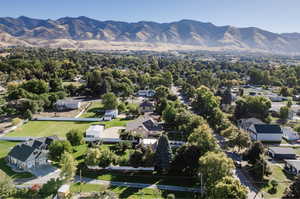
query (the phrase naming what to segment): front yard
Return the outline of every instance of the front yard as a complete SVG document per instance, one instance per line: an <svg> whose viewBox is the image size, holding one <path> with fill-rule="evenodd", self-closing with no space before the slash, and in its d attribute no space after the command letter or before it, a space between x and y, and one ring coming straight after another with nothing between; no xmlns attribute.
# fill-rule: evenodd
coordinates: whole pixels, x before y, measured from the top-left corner
<svg viewBox="0 0 300 199"><path fill-rule="evenodd" d="M21 173L17 173L12 170L11 169L10 167L6 165L5 157L6 157L12 147L19 143L17 142L12 142L4 141L0 141L0 169L2 170L8 175L14 179L21 178L26 178L33 177L33 175L27 172Z"/></svg>

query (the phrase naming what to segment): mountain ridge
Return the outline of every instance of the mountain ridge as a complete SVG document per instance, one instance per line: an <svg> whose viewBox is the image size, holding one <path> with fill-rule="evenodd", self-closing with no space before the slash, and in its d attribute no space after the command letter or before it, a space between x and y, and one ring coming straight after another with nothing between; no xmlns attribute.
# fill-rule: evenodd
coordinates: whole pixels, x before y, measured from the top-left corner
<svg viewBox="0 0 300 199"><path fill-rule="evenodd" d="M249 51L260 51L272 53L291 53L296 54L300 53L300 33L284 33L280 34L253 27L249 27L241 28L228 25L224 26L217 26L209 22L203 22L187 19L166 23L159 23L151 21L127 22L109 20L101 21L83 16L77 17L63 17L56 20L48 19L36 19L23 16L17 18L5 17L0 17L0 46L18 45L22 44L26 46L40 46L53 47L54 43L56 47L60 47L59 42L65 42L61 47L86 49L89 47L84 45L88 40L95 50L98 44L105 41L107 44L118 43L143 43L146 45L176 45L179 50L181 46L190 46L190 48L221 49ZM95 41L93 46L90 41Z"/></svg>

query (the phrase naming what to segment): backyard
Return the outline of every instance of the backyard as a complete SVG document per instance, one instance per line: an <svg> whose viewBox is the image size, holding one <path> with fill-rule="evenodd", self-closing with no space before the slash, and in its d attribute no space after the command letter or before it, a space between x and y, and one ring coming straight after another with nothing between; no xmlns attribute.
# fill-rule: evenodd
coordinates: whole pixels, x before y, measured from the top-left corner
<svg viewBox="0 0 300 199"><path fill-rule="evenodd" d="M279 165L271 165L272 173L272 175L268 177L269 181L269 183L263 185L262 190L266 199L281 198L282 198L283 195L285 190L289 185L291 183L290 176L287 175ZM271 187L272 187L270 183L272 181L270 180L275 180L279 183L278 184L277 192L275 193L270 192Z"/></svg>
<svg viewBox="0 0 300 199"><path fill-rule="evenodd" d="M7 175L11 176L13 179L22 178L26 178L33 177L32 174L26 172L22 173L17 173L13 171L6 165L5 158L9 152L11 148L15 146L19 142L12 142L4 141L0 141L0 169L4 171Z"/></svg>

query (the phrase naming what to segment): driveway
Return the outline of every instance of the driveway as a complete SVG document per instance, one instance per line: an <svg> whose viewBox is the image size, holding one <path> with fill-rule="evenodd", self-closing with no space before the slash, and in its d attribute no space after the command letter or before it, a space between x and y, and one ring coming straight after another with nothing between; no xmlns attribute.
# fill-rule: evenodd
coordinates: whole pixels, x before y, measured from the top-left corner
<svg viewBox="0 0 300 199"><path fill-rule="evenodd" d="M32 170L28 171L37 177L33 179L21 179L14 182L18 184L29 185L40 184L44 184L53 178L58 178L60 173L60 169L58 169L50 165L46 165L48 166L43 166L43 167L31 169Z"/></svg>
<svg viewBox="0 0 300 199"><path fill-rule="evenodd" d="M124 129L126 128L123 127L113 127L105 129L102 135L101 134L101 138L119 138L119 130Z"/></svg>

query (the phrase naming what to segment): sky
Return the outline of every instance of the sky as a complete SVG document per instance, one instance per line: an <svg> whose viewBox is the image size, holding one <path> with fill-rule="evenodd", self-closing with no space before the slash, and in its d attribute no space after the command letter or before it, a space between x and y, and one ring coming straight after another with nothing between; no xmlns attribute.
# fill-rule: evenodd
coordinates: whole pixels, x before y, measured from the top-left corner
<svg viewBox="0 0 300 199"><path fill-rule="evenodd" d="M300 32L300 0L1 0L0 9L0 17L15 17L24 16L43 19L56 19L67 16L72 17L85 16L100 20L113 20L130 22L145 21L168 22L178 21L182 19L191 19L206 22L210 22L218 26L229 25L240 27L257 27L274 32L280 33L285 32Z"/></svg>

